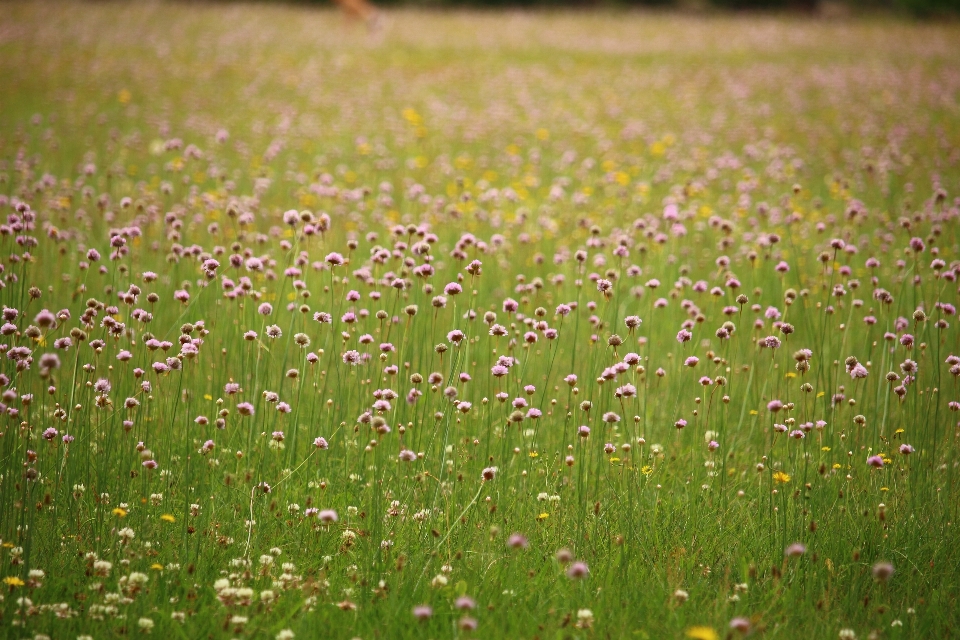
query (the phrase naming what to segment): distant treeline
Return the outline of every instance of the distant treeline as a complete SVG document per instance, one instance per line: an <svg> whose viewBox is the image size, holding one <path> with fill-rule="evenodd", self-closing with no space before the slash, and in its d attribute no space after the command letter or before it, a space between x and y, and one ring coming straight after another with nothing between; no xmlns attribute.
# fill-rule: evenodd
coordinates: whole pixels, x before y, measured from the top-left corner
<svg viewBox="0 0 960 640"><path fill-rule="evenodd" d="M662 8L677 7L706 9L711 8L735 10L784 10L814 13L822 10L832 13L848 11L854 13L888 12L911 15L919 17L960 16L960 0L373 0L377 6L413 6L445 8L464 7L627 7L641 7ZM298 0L309 3L328 3L334 0Z"/></svg>

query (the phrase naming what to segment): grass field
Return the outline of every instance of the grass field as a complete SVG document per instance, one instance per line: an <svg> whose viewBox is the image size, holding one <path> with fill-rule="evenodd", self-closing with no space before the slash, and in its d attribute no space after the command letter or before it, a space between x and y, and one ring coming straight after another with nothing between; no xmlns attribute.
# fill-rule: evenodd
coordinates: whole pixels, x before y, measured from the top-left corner
<svg viewBox="0 0 960 640"><path fill-rule="evenodd" d="M830 22L791 16L690 16L648 13L388 13L375 34L333 12L292 5L0 4L0 352L0 636L12 638L421 638L948 638L960 636L960 382L957 278L960 272L960 25L869 20Z"/></svg>

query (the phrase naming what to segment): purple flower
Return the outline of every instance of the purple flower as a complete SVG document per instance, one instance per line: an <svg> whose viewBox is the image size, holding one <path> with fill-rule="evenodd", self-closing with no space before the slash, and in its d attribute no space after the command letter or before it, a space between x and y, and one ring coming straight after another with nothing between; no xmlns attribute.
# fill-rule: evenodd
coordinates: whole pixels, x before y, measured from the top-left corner
<svg viewBox="0 0 960 640"><path fill-rule="evenodd" d="M589 569L586 563L579 561L570 564L566 572L567 576L572 579L580 579L586 577L589 573Z"/></svg>
<svg viewBox="0 0 960 640"><path fill-rule="evenodd" d="M801 543L797 542L790 545L785 549L784 554L787 557L798 557L802 555L806 552L806 547Z"/></svg>
<svg viewBox="0 0 960 640"><path fill-rule="evenodd" d="M681 329L677 334L676 338L679 343L684 343L690 341L692 338L692 333L685 329Z"/></svg>
<svg viewBox="0 0 960 640"><path fill-rule="evenodd" d="M729 626L731 629L739 632L745 634L750 630L751 624L748 618L742 617L736 617L730 620Z"/></svg>
<svg viewBox="0 0 960 640"><path fill-rule="evenodd" d="M528 548L529 544L526 538L522 534L518 533L514 533L509 536L507 542L507 546L514 549L524 549Z"/></svg>
<svg viewBox="0 0 960 640"><path fill-rule="evenodd" d="M414 607L412 612L414 617L418 620L423 621L429 619L433 614L432 608L428 605L419 605Z"/></svg>
<svg viewBox="0 0 960 640"><path fill-rule="evenodd" d="M881 468L884 466L884 462L881 456L875 455L867 458L866 464L874 468Z"/></svg>
<svg viewBox="0 0 960 640"><path fill-rule="evenodd" d="M872 573L875 579L879 582L886 582L894 573L894 568L892 564L888 562L877 562L872 569Z"/></svg>

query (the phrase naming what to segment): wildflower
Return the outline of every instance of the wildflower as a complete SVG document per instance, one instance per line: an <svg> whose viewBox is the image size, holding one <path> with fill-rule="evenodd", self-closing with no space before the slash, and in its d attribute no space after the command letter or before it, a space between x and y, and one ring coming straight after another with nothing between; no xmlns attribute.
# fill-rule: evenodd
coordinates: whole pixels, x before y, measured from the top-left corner
<svg viewBox="0 0 960 640"><path fill-rule="evenodd" d="M522 534L516 533L512 533L509 537L507 541L507 547L514 549L524 549L528 548L529 544L526 538Z"/></svg>
<svg viewBox="0 0 960 640"><path fill-rule="evenodd" d="M883 468L884 464L883 458L879 455L875 455L867 458L866 464L874 468Z"/></svg>
<svg viewBox="0 0 960 640"><path fill-rule="evenodd" d="M429 619L433 614L432 608L428 605L419 605L414 607L412 612L414 617L418 620L423 621Z"/></svg>
<svg viewBox="0 0 960 640"><path fill-rule="evenodd" d="M885 582L894 574L894 568L892 564L888 562L878 562L873 566L872 571L873 577L879 582Z"/></svg>
<svg viewBox="0 0 960 640"><path fill-rule="evenodd" d="M566 572L567 576L572 579L578 579L586 577L589 573L589 570L586 563L578 561L570 564Z"/></svg>
<svg viewBox="0 0 960 640"><path fill-rule="evenodd" d="M749 619L742 617L736 617L730 620L729 626L731 629L739 632L745 634L749 632L751 625Z"/></svg>
<svg viewBox="0 0 960 640"><path fill-rule="evenodd" d="M785 548L784 555L791 558L798 557L802 555L806 552L806 547L801 543L794 543Z"/></svg>

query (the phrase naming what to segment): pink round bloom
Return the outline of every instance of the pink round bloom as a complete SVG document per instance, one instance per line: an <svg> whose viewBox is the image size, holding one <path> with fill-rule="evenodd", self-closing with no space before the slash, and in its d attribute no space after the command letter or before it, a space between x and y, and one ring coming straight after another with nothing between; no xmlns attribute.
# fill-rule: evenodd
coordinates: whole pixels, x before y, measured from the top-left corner
<svg viewBox="0 0 960 640"><path fill-rule="evenodd" d="M806 552L806 547L801 543L797 542L790 545L785 549L784 554L787 557L798 557L802 555Z"/></svg>
<svg viewBox="0 0 960 640"><path fill-rule="evenodd" d="M525 536L519 533L514 533L509 536L507 542L507 546L514 549L526 549L529 545L528 541Z"/></svg>
<svg viewBox="0 0 960 640"><path fill-rule="evenodd" d="M337 512L331 509L321 510L318 514L318 518L322 523L326 524L330 524L334 523L338 521L338 516Z"/></svg>
<svg viewBox="0 0 960 640"><path fill-rule="evenodd" d="M908 455L913 454L915 450L913 446L905 443L899 447L899 452L903 455Z"/></svg>
<svg viewBox="0 0 960 640"><path fill-rule="evenodd" d="M731 629L739 632L745 634L750 631L751 624L748 618L742 617L735 617L730 621L729 626Z"/></svg>
<svg viewBox="0 0 960 640"><path fill-rule="evenodd" d="M866 464L874 468L881 468L884 466L884 462L881 456L875 455L867 458Z"/></svg>
<svg viewBox="0 0 960 640"><path fill-rule="evenodd" d="M879 562L873 566L872 573L875 579L879 582L886 582L894 573L894 568L892 564L888 562Z"/></svg>
<svg viewBox="0 0 960 640"><path fill-rule="evenodd" d="M699 358L693 356L689 356L684 362L684 366L689 367L695 367L699 362Z"/></svg>
<svg viewBox="0 0 960 640"><path fill-rule="evenodd" d="M482 478L486 481L490 481L494 479L496 475L497 469L496 467L487 467L482 470Z"/></svg>
<svg viewBox="0 0 960 640"><path fill-rule="evenodd" d="M246 402L237 404L237 410L240 414L245 416L249 416L254 414L254 407L251 403Z"/></svg>
<svg viewBox="0 0 960 640"><path fill-rule="evenodd" d="M462 287L458 283L452 282L447 284L444 288L444 293L447 295L457 295L462 293Z"/></svg>
<svg viewBox="0 0 960 640"><path fill-rule="evenodd" d="M868 377L868 371L862 364L858 363L852 367L849 372L852 379L862 379Z"/></svg>
<svg viewBox="0 0 960 640"><path fill-rule="evenodd" d="M470 597L465 595L458 598L457 599L454 604L455 608L466 611L467 610L471 610L475 608L476 604L474 600Z"/></svg>
<svg viewBox="0 0 960 640"><path fill-rule="evenodd" d="M678 430L682 429L686 427L688 423L685 419L680 418L676 421L674 425Z"/></svg>
<svg viewBox="0 0 960 640"><path fill-rule="evenodd" d="M329 447L328 443L326 439L322 437L317 437L313 442L314 446L320 449L326 449Z"/></svg>
<svg viewBox="0 0 960 640"><path fill-rule="evenodd" d="M415 452L407 449L402 449L398 455L398 458L402 461L406 461L408 462L416 460L417 456Z"/></svg>
<svg viewBox="0 0 960 640"><path fill-rule="evenodd" d="M684 343L690 341L692 338L692 333L685 329L681 329L677 334L676 338L679 343Z"/></svg>
<svg viewBox="0 0 960 640"><path fill-rule="evenodd" d="M589 437L590 433L590 428L584 425L579 427L577 433L581 438L585 438Z"/></svg>
<svg viewBox="0 0 960 640"><path fill-rule="evenodd" d="M589 573L589 569L586 563L578 561L570 564L566 572L567 576L571 579L580 579L586 577Z"/></svg>
<svg viewBox="0 0 960 640"><path fill-rule="evenodd" d="M424 621L432 617L433 612L432 608L428 605L419 605L414 607L412 611L413 615L417 620Z"/></svg>

